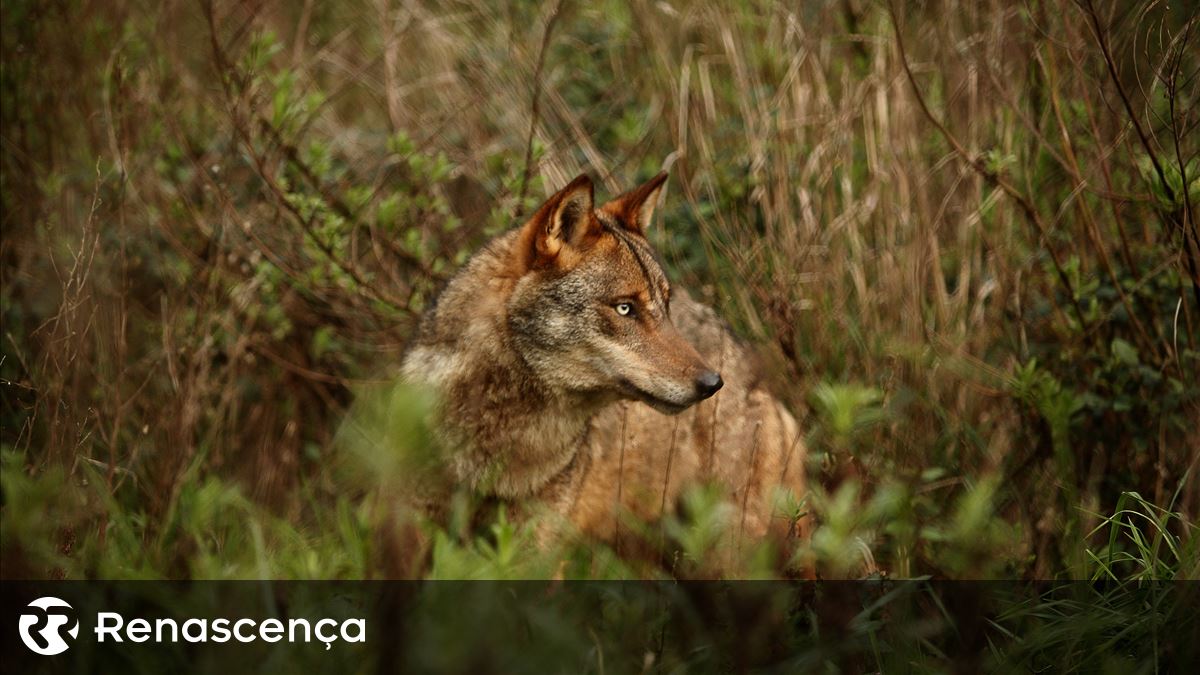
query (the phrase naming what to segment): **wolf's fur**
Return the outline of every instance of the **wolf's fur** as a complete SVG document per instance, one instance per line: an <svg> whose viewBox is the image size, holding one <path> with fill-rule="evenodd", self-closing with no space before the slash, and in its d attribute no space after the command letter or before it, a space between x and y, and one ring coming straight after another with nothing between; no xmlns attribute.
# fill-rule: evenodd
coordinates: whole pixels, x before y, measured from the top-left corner
<svg viewBox="0 0 1200 675"><path fill-rule="evenodd" d="M672 511L685 487L707 481L721 485L733 506L739 534L759 539L770 530L794 535L797 524L773 508L776 486L804 495L804 450L794 418L761 385L749 351L736 341L711 309L672 289L644 235L666 178L665 174L595 210L590 179L582 175L546 202L526 225L494 239L454 277L425 318L402 367L406 380L431 386L440 399L435 429L450 454L450 479L480 494L514 502L546 505L589 535L611 542L621 536L625 517L651 522ZM711 370L718 367L726 384L716 395L703 401L721 381Z"/></svg>

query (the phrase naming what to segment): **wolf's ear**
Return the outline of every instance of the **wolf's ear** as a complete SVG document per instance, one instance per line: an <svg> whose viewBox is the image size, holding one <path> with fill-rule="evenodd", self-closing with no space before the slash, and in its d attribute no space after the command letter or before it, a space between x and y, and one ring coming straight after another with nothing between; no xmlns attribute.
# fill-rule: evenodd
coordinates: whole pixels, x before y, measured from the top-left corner
<svg viewBox="0 0 1200 675"><path fill-rule="evenodd" d="M662 172L642 185L616 198L604 205L602 209L615 217L628 229L639 234L644 235L650 224L659 199L668 176L667 172Z"/></svg>
<svg viewBox="0 0 1200 675"><path fill-rule="evenodd" d="M533 217L528 227L533 228L532 234L535 257L541 260L555 260L567 249L580 249L584 243L600 226L593 213L594 187L589 175L581 174L548 200Z"/></svg>

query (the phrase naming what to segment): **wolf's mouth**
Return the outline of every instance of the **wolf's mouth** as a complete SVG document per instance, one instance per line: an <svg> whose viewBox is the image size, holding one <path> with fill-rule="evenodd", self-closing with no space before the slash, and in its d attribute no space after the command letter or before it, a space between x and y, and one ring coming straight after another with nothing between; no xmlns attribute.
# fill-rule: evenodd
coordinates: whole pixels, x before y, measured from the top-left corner
<svg viewBox="0 0 1200 675"><path fill-rule="evenodd" d="M680 404L660 398L635 386L631 383L627 381L622 381L622 387L627 394L645 403L658 411L668 415L676 415L691 407L692 403Z"/></svg>

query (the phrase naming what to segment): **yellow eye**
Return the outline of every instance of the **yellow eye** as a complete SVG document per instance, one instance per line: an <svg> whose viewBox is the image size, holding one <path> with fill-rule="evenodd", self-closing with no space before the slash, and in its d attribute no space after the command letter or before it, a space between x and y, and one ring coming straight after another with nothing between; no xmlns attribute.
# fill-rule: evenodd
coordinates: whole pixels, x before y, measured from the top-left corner
<svg viewBox="0 0 1200 675"><path fill-rule="evenodd" d="M633 316L634 310L632 303L626 302L622 302L615 305L614 310L621 316Z"/></svg>

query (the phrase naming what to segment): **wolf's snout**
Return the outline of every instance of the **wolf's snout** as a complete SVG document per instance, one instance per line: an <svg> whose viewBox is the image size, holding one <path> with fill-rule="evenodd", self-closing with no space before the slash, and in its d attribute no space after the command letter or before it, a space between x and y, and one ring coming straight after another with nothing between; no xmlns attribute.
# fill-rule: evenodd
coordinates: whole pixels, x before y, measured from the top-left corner
<svg viewBox="0 0 1200 675"><path fill-rule="evenodd" d="M700 396L701 400L709 398L722 388L724 383L719 373L712 371L705 371L698 376L696 380L696 388Z"/></svg>

